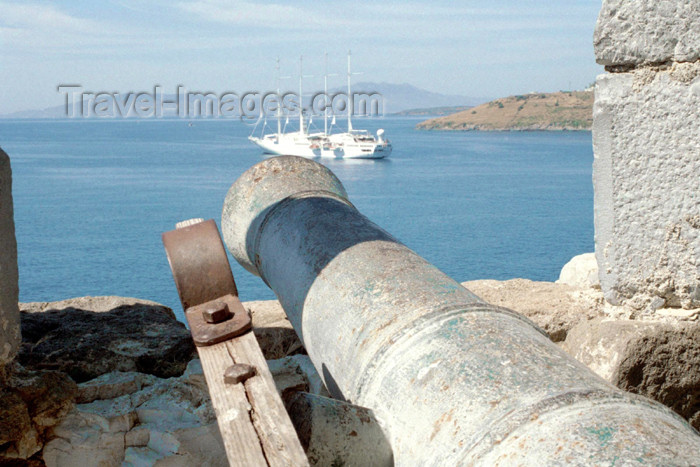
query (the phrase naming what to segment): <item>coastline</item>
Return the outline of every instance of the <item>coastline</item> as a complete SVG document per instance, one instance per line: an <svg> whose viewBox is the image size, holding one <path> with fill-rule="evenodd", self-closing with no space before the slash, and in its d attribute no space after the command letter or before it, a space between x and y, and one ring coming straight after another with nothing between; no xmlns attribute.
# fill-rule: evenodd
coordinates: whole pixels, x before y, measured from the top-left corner
<svg viewBox="0 0 700 467"><path fill-rule="evenodd" d="M539 127L521 127L499 128L485 128L477 126L462 128L446 128L442 127L430 128L420 127L416 126L416 130L423 131L452 132L490 132L494 133L503 132L581 132L591 132L592 128L560 127L543 128Z"/></svg>
<svg viewBox="0 0 700 467"><path fill-rule="evenodd" d="M591 131L593 116L593 91L585 91L563 91L552 93L532 93L501 98L449 115L425 120L414 127L421 130L472 131Z"/></svg>

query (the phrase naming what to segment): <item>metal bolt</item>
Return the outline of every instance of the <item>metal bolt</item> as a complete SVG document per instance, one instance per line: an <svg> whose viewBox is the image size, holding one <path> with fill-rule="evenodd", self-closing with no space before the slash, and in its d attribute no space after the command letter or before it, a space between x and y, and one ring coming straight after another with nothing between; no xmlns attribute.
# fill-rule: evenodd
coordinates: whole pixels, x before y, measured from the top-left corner
<svg viewBox="0 0 700 467"><path fill-rule="evenodd" d="M204 320L208 323L218 323L223 321L231 317L231 314L226 303L221 301L216 301L206 307L202 312Z"/></svg>
<svg viewBox="0 0 700 467"><path fill-rule="evenodd" d="M256 368L254 366L247 364L239 363L231 366L227 368L224 374L224 382L227 384L236 384L244 381L257 374Z"/></svg>

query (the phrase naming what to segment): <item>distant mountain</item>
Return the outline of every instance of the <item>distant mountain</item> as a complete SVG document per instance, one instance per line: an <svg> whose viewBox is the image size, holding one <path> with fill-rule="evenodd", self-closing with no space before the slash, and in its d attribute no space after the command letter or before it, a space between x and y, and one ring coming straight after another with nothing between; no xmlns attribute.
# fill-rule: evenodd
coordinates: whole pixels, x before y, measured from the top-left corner
<svg viewBox="0 0 700 467"><path fill-rule="evenodd" d="M384 99L384 114L398 113L414 109L428 109L460 106L466 108L482 103L488 99L465 96L441 94L421 89L409 84L401 84L362 82L353 84L352 89L353 94L370 94L379 93ZM27 110L4 114L0 114L0 118L66 118L66 112L65 105L61 105L38 110ZM328 91L329 93L346 92L346 87L338 87ZM178 117L173 110L163 112L168 117ZM172 100L175 96L165 94L164 99ZM439 113L423 113L423 115L439 115ZM136 115L131 111L127 114L132 117ZM111 115L121 115L115 111ZM306 92L303 100L307 100ZM90 118L95 118L91 114Z"/></svg>
<svg viewBox="0 0 700 467"><path fill-rule="evenodd" d="M427 120L418 124L415 128L433 130L590 130L592 122L593 91L571 91L551 93L534 93L512 96L491 101L473 108L447 116Z"/></svg>
<svg viewBox="0 0 700 467"><path fill-rule="evenodd" d="M6 114L0 114L0 119L52 119L71 118L67 112L75 112L74 118L83 118L80 109L80 105L67 109L65 104L50 107L40 110L35 109L29 110L18 111ZM111 117L98 117L93 114L91 114L85 118L122 118L121 114L115 103L107 112ZM133 118L137 117L134 106L134 100L125 105L126 113L126 117ZM166 107L163 111L163 116L169 118L177 118L176 110L171 107ZM178 97L173 94L163 94L162 99L166 101L175 101ZM86 112L93 112L86 107Z"/></svg>
<svg viewBox="0 0 700 467"><path fill-rule="evenodd" d="M65 105L51 107L40 110L28 110L18 111L7 114L0 114L0 119L35 119L39 118L44 119L52 119L65 117Z"/></svg>
<svg viewBox="0 0 700 467"><path fill-rule="evenodd" d="M26 110L5 114L0 114L0 119L53 119L70 118L65 104L57 106L50 107L40 110ZM90 115L85 116L81 114L80 106L73 107L69 110L76 114L71 118L124 118L116 103L112 103L111 106L106 113L109 117L99 117L93 114L94 106L94 101L92 111L86 102L85 112L90 112ZM126 118L138 118L135 108L135 100L123 103L126 112ZM166 118L178 118L177 112L176 108L172 105L163 107L162 116ZM176 102L178 96L174 94L162 94L162 101ZM192 117L183 117L188 119L199 118L205 118L207 117L196 116ZM236 112L236 117L240 114Z"/></svg>
<svg viewBox="0 0 700 467"><path fill-rule="evenodd" d="M388 114L397 113L413 109L424 109L440 107L446 107L461 106L470 107L482 103L489 99L483 98L455 95L441 94L425 90L406 83L400 84L365 82L360 82L352 85L352 93L370 93L375 92L383 95L385 108L383 113ZM345 91L345 88L338 88L333 91Z"/></svg>

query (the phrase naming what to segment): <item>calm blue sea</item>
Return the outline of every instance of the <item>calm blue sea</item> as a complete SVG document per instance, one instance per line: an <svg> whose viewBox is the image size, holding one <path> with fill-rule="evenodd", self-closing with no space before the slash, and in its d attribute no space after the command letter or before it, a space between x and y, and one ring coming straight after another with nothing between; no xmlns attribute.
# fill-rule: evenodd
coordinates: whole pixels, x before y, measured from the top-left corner
<svg viewBox="0 0 700 467"><path fill-rule="evenodd" d="M147 298L167 305L183 316L161 241L161 232L174 228L176 221L194 217L214 218L219 225L223 200L228 188L241 173L264 157L246 140L251 128L235 120L196 120L189 127L187 121L149 120L94 121L90 120L40 121L0 121L0 145L12 158L15 219L19 255L20 301L50 301L85 295L117 295ZM359 210L457 280L525 278L555 281L562 266L574 255L593 250L592 151L589 132L508 132L500 133L415 131L416 118L383 118L355 122L357 127L384 128L395 147L391 159L376 161L323 161L340 179ZM258 279L231 261L242 300L269 299L275 295Z"/></svg>

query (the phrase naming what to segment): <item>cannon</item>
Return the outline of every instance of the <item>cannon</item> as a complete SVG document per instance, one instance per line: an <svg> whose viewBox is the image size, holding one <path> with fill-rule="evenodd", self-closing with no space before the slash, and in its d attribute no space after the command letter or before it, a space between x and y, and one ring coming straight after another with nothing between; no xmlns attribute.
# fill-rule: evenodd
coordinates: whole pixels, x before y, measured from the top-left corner
<svg viewBox="0 0 700 467"><path fill-rule="evenodd" d="M700 435L666 406L615 388L560 349L533 323L513 311L486 303L361 214L351 203L340 181L324 165L299 157L277 157L262 161L245 172L231 187L224 202L221 225L226 246L238 262L273 289L333 398L372 409L391 447L396 465L494 465L501 463L580 465L611 465L615 464L696 465L700 462Z"/></svg>

